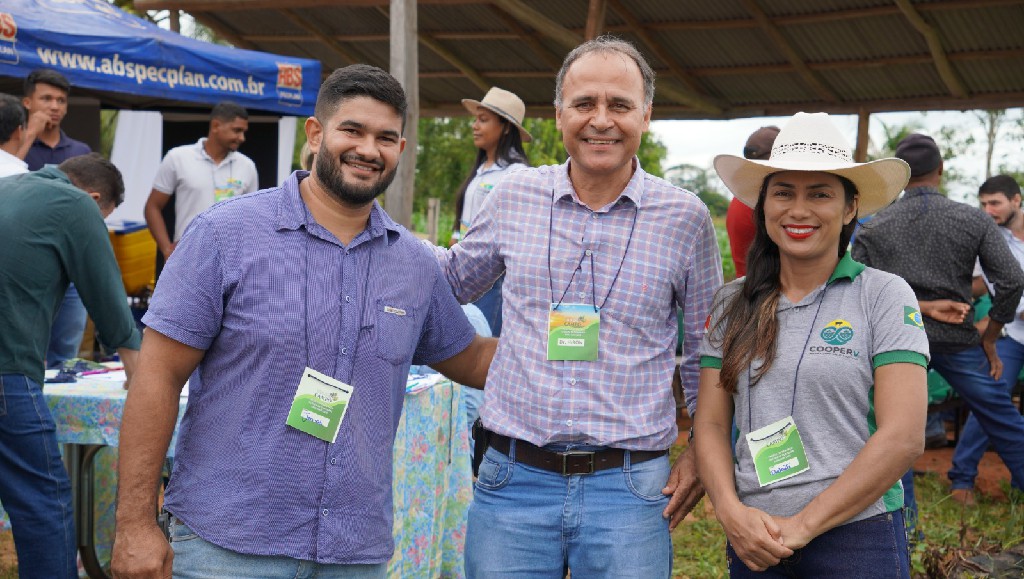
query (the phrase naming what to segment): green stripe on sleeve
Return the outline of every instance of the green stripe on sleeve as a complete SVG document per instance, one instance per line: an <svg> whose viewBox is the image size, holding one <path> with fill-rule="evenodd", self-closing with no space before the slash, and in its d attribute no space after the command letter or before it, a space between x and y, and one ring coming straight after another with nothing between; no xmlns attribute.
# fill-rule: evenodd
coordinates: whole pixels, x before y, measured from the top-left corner
<svg viewBox="0 0 1024 579"><path fill-rule="evenodd" d="M904 491L901 480L897 480L892 487L886 491L882 497L883 504L886 512L891 512L903 508L904 504Z"/></svg>
<svg viewBox="0 0 1024 579"><path fill-rule="evenodd" d="M722 359L717 357L711 356L701 356L699 364L701 368L707 368L722 369Z"/></svg>
<svg viewBox="0 0 1024 579"><path fill-rule="evenodd" d="M927 368L928 364L927 359L924 355L918 352L902 350L897 350L878 354L872 358L872 368L876 369L882 366L895 363L909 363L918 365Z"/></svg>

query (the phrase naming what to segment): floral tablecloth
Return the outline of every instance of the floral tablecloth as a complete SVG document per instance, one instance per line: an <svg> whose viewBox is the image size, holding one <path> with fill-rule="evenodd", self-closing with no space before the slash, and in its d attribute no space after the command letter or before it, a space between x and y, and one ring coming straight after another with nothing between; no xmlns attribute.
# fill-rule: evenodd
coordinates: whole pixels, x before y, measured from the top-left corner
<svg viewBox="0 0 1024 579"><path fill-rule="evenodd" d="M409 579L461 578L467 513L472 494L470 455L461 387L443 380L427 388L406 394L403 413L396 436L394 459L395 554L389 566L389 575L394 578ZM66 444L108 444L95 456L95 540L101 563L108 565L113 536L116 490L117 442L126 394L119 382L83 379L74 384L45 384L44 394L57 426L58 442ZM0 529L10 528L7 516L0 507ZM179 421L184 412L188 397L182 397L179 413Z"/></svg>

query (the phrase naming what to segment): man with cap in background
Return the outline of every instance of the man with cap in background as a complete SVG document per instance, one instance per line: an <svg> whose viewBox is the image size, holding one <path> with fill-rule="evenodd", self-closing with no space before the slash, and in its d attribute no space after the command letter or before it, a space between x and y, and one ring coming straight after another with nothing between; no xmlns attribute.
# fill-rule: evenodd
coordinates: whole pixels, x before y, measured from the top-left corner
<svg viewBox="0 0 1024 579"><path fill-rule="evenodd" d="M949 200L939 190L943 168L941 153L933 138L916 133L902 139L895 154L911 166L911 178L901 199L882 211L862 227L854 242L852 258L869 266L900 275L909 283L920 301L947 299L966 304L972 303L971 283L975 260L979 260L994 289L989 323L981 337L972 323L973 314L960 323L945 323L928 316L923 317L932 357L931 366L943 376L966 403L1011 473L1011 486L1024 490L1024 417L1017 411L1001 381L1002 365L994 347L1003 325L1012 321L1024 287L1024 275L993 219L979 209ZM905 323L921 323L909 318Z"/></svg>
<svg viewBox="0 0 1024 579"><path fill-rule="evenodd" d="M726 226L731 254L737 278L745 276L747 252L755 234L756 229L753 219L753 209L749 207L734 197L728 208L726 219ZM780 130L777 126L768 126L759 128L749 136L743 149L744 158L752 160L768 160L773 144Z"/></svg>

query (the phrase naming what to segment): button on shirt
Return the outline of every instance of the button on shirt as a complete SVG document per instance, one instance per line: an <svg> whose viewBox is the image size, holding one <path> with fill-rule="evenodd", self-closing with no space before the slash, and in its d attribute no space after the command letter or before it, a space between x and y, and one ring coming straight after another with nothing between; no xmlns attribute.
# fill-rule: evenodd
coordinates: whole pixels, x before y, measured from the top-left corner
<svg viewBox="0 0 1024 579"><path fill-rule="evenodd" d="M503 336L489 373L481 415L488 429L538 445L567 442L641 450L667 449L676 439L675 406L671 387L677 332L676 308L683 308L685 333L682 377L690 410L694 411L698 371L696 352L715 291L722 283L721 263L710 214L696 196L644 172L634 158L636 169L626 188L615 201L594 212L580 201L568 177L569 164L526 169L505 176L483 205L468 236L446 254L447 277L460 301L471 301L486 291L503 271L507 271L503 292ZM568 289L567 300L602 306L598 361L547 361L548 309Z"/></svg>
<svg viewBox="0 0 1024 579"><path fill-rule="evenodd" d="M286 556L323 563L374 564L388 561L392 554L392 454L410 363L429 364L450 358L465 349L476 334L453 297L437 263L420 241L394 222L374 203L368 227L345 246L313 219L299 195L299 180L308 174L297 171L282 186L235 198L209 209L193 221L161 276L144 323L166 336L207 353L190 379L189 402L179 433L173 477L165 498L166 508L208 541L240 553ZM336 443L331 445L284 424L303 370L306 365L355 388Z"/></svg>

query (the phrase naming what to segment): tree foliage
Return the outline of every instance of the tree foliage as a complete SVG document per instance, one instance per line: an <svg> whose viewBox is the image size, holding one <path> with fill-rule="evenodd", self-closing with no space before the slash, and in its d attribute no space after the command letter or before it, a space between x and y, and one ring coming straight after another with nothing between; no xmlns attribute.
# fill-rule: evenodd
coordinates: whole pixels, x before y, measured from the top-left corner
<svg viewBox="0 0 1024 579"><path fill-rule="evenodd" d="M672 167L667 170L665 175L667 180L678 186L695 193L706 205L713 216L720 217L726 214L731 200L723 191L712 167L701 167L690 164L680 164Z"/></svg>

